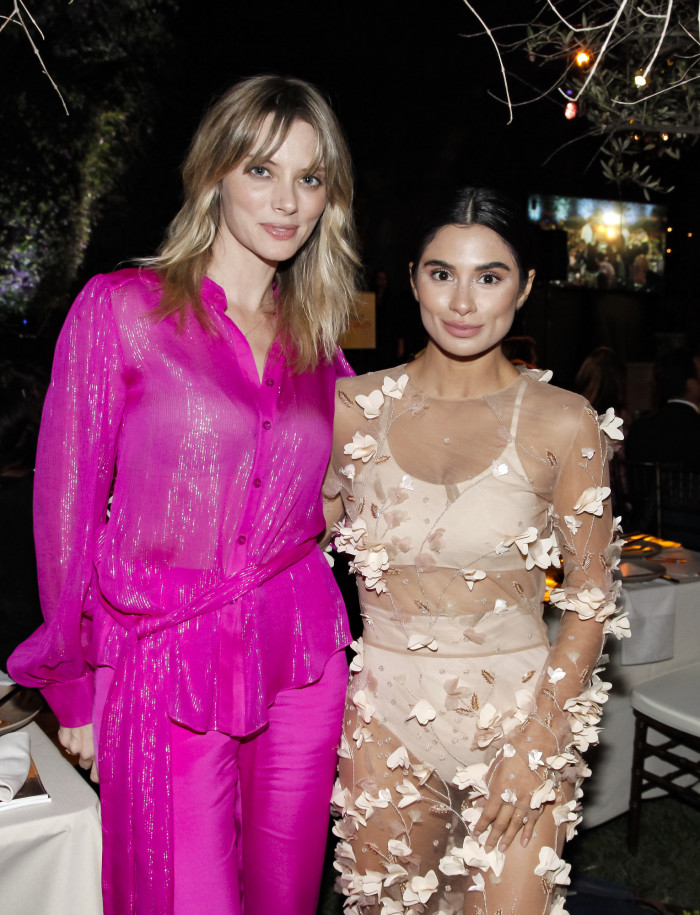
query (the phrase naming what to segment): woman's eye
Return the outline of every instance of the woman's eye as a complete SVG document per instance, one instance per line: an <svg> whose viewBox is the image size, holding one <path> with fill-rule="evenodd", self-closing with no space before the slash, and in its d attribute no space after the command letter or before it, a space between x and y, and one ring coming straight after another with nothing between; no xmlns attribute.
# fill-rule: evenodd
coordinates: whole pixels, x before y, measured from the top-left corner
<svg viewBox="0 0 700 915"><path fill-rule="evenodd" d="M499 282L500 278L495 274L491 273L487 273L480 276L478 282L487 285L491 285Z"/></svg>
<svg viewBox="0 0 700 915"><path fill-rule="evenodd" d="M256 177L266 177L269 173L267 168L261 165L257 165L259 166L254 166L250 169L250 173Z"/></svg>
<svg viewBox="0 0 700 915"><path fill-rule="evenodd" d="M313 175L305 175L301 180L303 184L309 187L315 187L320 186L322 182L317 176Z"/></svg>
<svg viewBox="0 0 700 915"><path fill-rule="evenodd" d="M431 277L441 282L449 281L451 279L451 275L448 270L442 269L438 269L431 272Z"/></svg>

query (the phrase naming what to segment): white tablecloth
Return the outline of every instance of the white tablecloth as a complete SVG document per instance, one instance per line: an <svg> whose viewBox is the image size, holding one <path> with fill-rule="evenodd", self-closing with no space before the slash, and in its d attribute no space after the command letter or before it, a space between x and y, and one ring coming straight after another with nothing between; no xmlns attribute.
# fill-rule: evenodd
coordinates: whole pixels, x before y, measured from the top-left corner
<svg viewBox="0 0 700 915"><path fill-rule="evenodd" d="M663 584L665 588L660 606L663 611L669 588L673 589L675 609L673 631L673 657L655 662L627 665L621 663L622 648L615 638L609 639L606 647L611 659L604 680L610 680L614 686L604 708L599 746L586 755L593 774L584 785L583 827L593 827L623 813L628 810L634 735L634 717L630 702L631 691L639 684L700 660L700 579L674 584L652 582L647 585L635 585L629 590L649 592Z"/></svg>
<svg viewBox="0 0 700 915"><path fill-rule="evenodd" d="M7 915L101 915L101 832L99 802L96 794L78 775L35 723L27 725L31 742L31 752L42 780L52 800L47 803L0 813L0 910Z"/></svg>

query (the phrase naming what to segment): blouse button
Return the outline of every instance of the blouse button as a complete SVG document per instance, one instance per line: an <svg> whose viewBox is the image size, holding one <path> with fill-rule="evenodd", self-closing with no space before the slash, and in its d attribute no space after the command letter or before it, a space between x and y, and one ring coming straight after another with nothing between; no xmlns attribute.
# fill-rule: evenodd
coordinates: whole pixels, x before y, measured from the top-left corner
<svg viewBox="0 0 700 915"><path fill-rule="evenodd" d="M246 538L244 535L240 535L238 538L238 543L241 545L245 544L246 540Z"/></svg>
<svg viewBox="0 0 700 915"><path fill-rule="evenodd" d="M260 478L255 478L253 482L254 487L256 488L260 488L262 484L262 482Z"/></svg>
<svg viewBox="0 0 700 915"><path fill-rule="evenodd" d="M271 423L269 420L265 420L262 425L265 430L269 430L271 427Z"/></svg>
<svg viewBox="0 0 700 915"><path fill-rule="evenodd" d="M265 382L265 383L268 387L272 387L274 384L274 379L270 378L267 378Z"/></svg>

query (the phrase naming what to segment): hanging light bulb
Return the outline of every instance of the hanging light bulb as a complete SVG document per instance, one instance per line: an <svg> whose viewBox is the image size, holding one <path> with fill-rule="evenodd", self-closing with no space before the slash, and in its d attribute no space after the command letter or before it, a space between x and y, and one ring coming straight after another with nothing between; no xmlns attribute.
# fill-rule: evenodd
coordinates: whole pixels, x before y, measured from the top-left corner
<svg viewBox="0 0 700 915"><path fill-rule="evenodd" d="M647 82L646 78L643 73L639 73L634 77L635 84L639 89L645 86Z"/></svg>
<svg viewBox="0 0 700 915"><path fill-rule="evenodd" d="M591 60L591 54L587 51L582 49L576 54L575 61L579 67L583 67L589 64Z"/></svg>
<svg viewBox="0 0 700 915"><path fill-rule="evenodd" d="M564 113L565 118L571 120L577 116L577 104L573 101L567 103L565 108Z"/></svg>

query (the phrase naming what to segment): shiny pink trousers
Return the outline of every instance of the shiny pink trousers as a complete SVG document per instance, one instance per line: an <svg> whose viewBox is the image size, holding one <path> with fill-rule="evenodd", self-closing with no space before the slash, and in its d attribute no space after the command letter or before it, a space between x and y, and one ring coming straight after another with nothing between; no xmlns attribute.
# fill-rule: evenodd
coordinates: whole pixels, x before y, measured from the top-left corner
<svg viewBox="0 0 700 915"><path fill-rule="evenodd" d="M329 820L330 800L336 765L347 681L346 655L341 650L330 659L320 680L307 686L280 692L269 712L269 726L251 738L239 740L215 731L200 734L171 723L174 867L174 915L199 915L203 912L236 915L315 915L318 899ZM95 711L101 712L112 671L102 667L98 672Z"/></svg>

